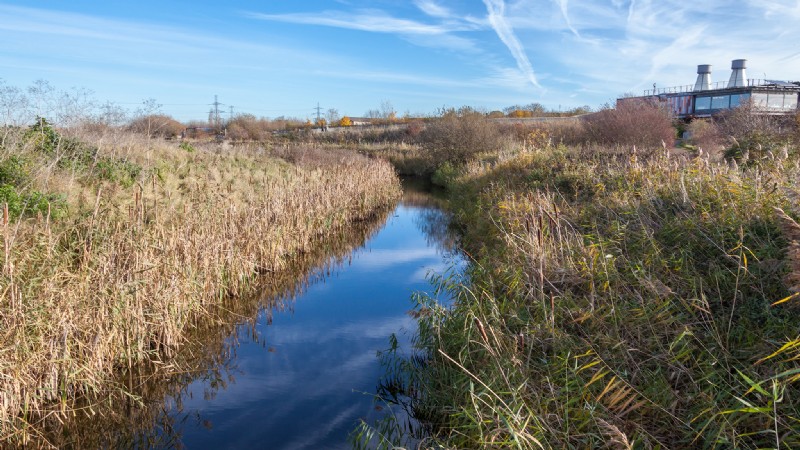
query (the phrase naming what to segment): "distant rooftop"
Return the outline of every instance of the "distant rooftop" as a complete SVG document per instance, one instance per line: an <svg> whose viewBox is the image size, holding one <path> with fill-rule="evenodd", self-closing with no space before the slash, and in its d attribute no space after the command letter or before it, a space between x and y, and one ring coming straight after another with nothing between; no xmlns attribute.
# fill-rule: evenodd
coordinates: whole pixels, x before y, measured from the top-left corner
<svg viewBox="0 0 800 450"><path fill-rule="evenodd" d="M748 79L746 87L780 87L796 89L800 87L800 81L786 81L763 79ZM695 85L691 84L687 85L676 86L644 90L644 96L650 96L664 94L691 93L699 93L703 91L695 90ZM709 90L720 90L729 88L729 82L725 81L720 81L709 84ZM733 88L740 88L741 86L730 87Z"/></svg>
<svg viewBox="0 0 800 450"><path fill-rule="evenodd" d="M736 59L731 62L731 71L729 81L711 82L712 64L697 65L697 79L694 85L687 85L659 88L654 84L654 89L644 90L644 97L654 99L666 105L677 118L690 119L700 117L708 117L737 107L745 102L751 102L761 114L769 114L780 115L797 113L800 100L800 82L763 79L748 79L746 75L747 59ZM621 98L616 101L621 104L631 99Z"/></svg>

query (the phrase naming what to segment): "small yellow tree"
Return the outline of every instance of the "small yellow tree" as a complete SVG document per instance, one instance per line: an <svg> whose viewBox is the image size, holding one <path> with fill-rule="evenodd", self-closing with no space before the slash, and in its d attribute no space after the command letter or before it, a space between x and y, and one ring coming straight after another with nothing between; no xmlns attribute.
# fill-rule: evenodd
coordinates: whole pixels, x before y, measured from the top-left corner
<svg viewBox="0 0 800 450"><path fill-rule="evenodd" d="M340 126L343 127L348 127L352 126L352 120L347 116L345 116L341 118L340 122Z"/></svg>

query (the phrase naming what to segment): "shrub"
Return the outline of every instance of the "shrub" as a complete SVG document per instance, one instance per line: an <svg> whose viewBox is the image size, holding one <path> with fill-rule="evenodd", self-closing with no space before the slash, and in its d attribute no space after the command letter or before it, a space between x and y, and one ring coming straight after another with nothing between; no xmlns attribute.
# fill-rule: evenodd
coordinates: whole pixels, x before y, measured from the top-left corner
<svg viewBox="0 0 800 450"><path fill-rule="evenodd" d="M715 153L725 145L725 138L721 133L718 125L712 120L695 119L686 126L686 130L689 134L688 142L711 153Z"/></svg>
<svg viewBox="0 0 800 450"><path fill-rule="evenodd" d="M129 187L141 174L142 167L126 160L100 155L97 147L72 138L63 136L54 129L44 118L40 118L37 123L28 128L23 137L23 145L29 146L35 151L55 159L56 166L61 169L67 169L87 174L95 180L104 180L122 184ZM17 178L23 175L17 167L17 163L5 162L0 167L0 182L20 185L11 181L13 177L9 174L9 181L5 180L6 173L10 174L15 173Z"/></svg>
<svg viewBox="0 0 800 450"><path fill-rule="evenodd" d="M121 184L122 186L129 187L134 183L141 173L142 167L129 161L103 157L98 160L94 166L92 172L95 178L99 180L103 180Z"/></svg>
<svg viewBox="0 0 800 450"><path fill-rule="evenodd" d="M459 174L459 170L450 163L446 161L437 168L431 177L431 182L434 184L445 188L449 186L455 181Z"/></svg>
<svg viewBox="0 0 800 450"><path fill-rule="evenodd" d="M85 144L76 139L64 136L57 132L45 118L38 118L36 123L30 126L23 136L22 145L29 147L34 151L48 156L57 158L59 167L72 167L76 163L86 166L93 162L97 156L97 148Z"/></svg>
<svg viewBox="0 0 800 450"><path fill-rule="evenodd" d="M441 117L428 123L420 137L423 145L433 158L436 165L447 161L457 164L462 164L474 158L479 153L499 150L506 142L506 137L501 134L495 123L485 117L485 115L469 107L464 107L457 109L449 109L442 112Z"/></svg>
<svg viewBox="0 0 800 450"><path fill-rule="evenodd" d="M406 132L409 137L416 139L420 136L425 128L425 123L419 120L416 120L409 122L406 128Z"/></svg>
<svg viewBox="0 0 800 450"><path fill-rule="evenodd" d="M650 147L657 147L665 143L670 146L675 138L675 131L673 127L671 114L667 109L651 101L635 98L621 100L614 109L608 106L586 118L587 137L591 141L599 144Z"/></svg>
<svg viewBox="0 0 800 450"><path fill-rule="evenodd" d="M18 188L9 184L2 184L0 187L0 210L4 204L8 204L9 215L12 220L27 216L34 216L37 214L47 215L49 205L51 217L55 218L61 216L66 209L66 202L63 197L53 194L46 194L36 191L28 193L21 192Z"/></svg>
<svg viewBox="0 0 800 450"><path fill-rule="evenodd" d="M36 151L50 155L54 155L60 146L62 138L52 127L44 117L37 117L36 123L30 126L23 136L23 143L31 146Z"/></svg>
<svg viewBox="0 0 800 450"><path fill-rule="evenodd" d="M179 143L179 148L189 153L192 153L196 151L196 148L188 142L184 142Z"/></svg>
<svg viewBox="0 0 800 450"><path fill-rule="evenodd" d="M184 131L185 126L170 116L162 114L151 114L136 118L128 126L129 131L145 135L149 137L172 138L180 135Z"/></svg>
<svg viewBox="0 0 800 450"><path fill-rule="evenodd" d="M241 114L230 120L227 125L227 136L235 140L251 140L258 141L266 139L271 135L272 130L276 128L276 125L271 123L265 119L259 119L250 114Z"/></svg>
<svg viewBox="0 0 800 450"><path fill-rule="evenodd" d="M761 113L752 102L747 102L719 116L716 122L720 133L724 140L727 147L725 156L745 163L754 164L770 154L776 155L792 148L795 140L795 129L794 118L783 116L777 116Z"/></svg>
<svg viewBox="0 0 800 450"><path fill-rule="evenodd" d="M30 175L26 164L19 156L10 156L10 157L0 162L0 185L4 185L7 184L15 186L20 186L26 184Z"/></svg>

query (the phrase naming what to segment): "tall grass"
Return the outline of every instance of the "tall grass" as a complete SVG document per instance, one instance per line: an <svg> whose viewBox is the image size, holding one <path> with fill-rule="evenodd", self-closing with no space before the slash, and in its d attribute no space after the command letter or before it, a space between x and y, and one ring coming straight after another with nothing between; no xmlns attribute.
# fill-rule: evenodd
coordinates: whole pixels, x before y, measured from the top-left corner
<svg viewBox="0 0 800 450"><path fill-rule="evenodd" d="M76 413L56 418L51 416L36 425L43 431L33 443L47 442L56 448L180 448L181 434L188 422L203 426L203 417L196 412L183 410L183 403L191 396L187 389L194 381L203 381L206 388L202 395L212 397L235 381L239 371L235 366L235 356L239 342L253 340L267 346L270 342L254 332L259 320L271 321L272 315L279 311L291 310L294 298L302 293L309 284L317 282L346 261L351 252L362 245L382 226L391 209L382 209L374 218L341 228L326 237L309 252L290 259L287 268L255 280L251 294L239 297L225 297L215 309L213 320L198 320L187 332L185 343L177 354L164 363L141 364L115 374L113 381L119 388L109 390L108 397L102 401L83 399L75 403Z"/></svg>
<svg viewBox="0 0 800 450"><path fill-rule="evenodd" d="M451 185L456 220L461 224L467 252L475 259L469 281L443 280L440 288L450 290L458 301L448 310L430 299L420 298L420 329L416 355L392 362L393 392L405 392L425 431L426 445L448 448L595 448L792 448L800 445L798 373L797 282L797 198L786 192L796 192L800 166L796 157L766 156L747 168L713 163L704 157L679 159L660 148L645 159L634 151L598 152L551 147L521 154L493 167L474 165Z"/></svg>
<svg viewBox="0 0 800 450"><path fill-rule="evenodd" d="M33 211L26 202L18 219L6 215L2 223L3 255L0 294L0 443L45 445L41 426L46 421L92 411L91 402L110 398L112 373L148 362L170 367L186 346L193 329L219 316L224 300L249 295L260 273L268 278L286 267L294 258L312 251L325 237L355 221L367 220L397 197L400 186L389 164L359 156L351 152L325 153L313 148L284 149L281 156L305 155L292 163L259 146L222 149L217 146L195 149L122 134L68 137L33 127L29 130L11 130L3 140L0 159L21 158L29 169L23 182L12 185L16 193L45 192L64 200L64 213L58 218L50 207ZM89 398L89 406L77 407Z"/></svg>

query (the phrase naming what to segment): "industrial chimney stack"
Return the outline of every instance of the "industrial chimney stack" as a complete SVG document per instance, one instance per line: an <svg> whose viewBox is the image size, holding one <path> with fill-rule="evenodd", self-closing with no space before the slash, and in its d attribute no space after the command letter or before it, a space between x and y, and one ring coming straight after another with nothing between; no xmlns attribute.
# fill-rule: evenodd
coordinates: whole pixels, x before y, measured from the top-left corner
<svg viewBox="0 0 800 450"><path fill-rule="evenodd" d="M747 87L747 81L745 69L746 69L746 59L738 59L732 61L731 67L732 71L730 79L727 88L741 87Z"/></svg>
<svg viewBox="0 0 800 450"><path fill-rule="evenodd" d="M701 91L710 89L710 83L711 65L698 65L697 70L697 78L695 86L693 91Z"/></svg>

